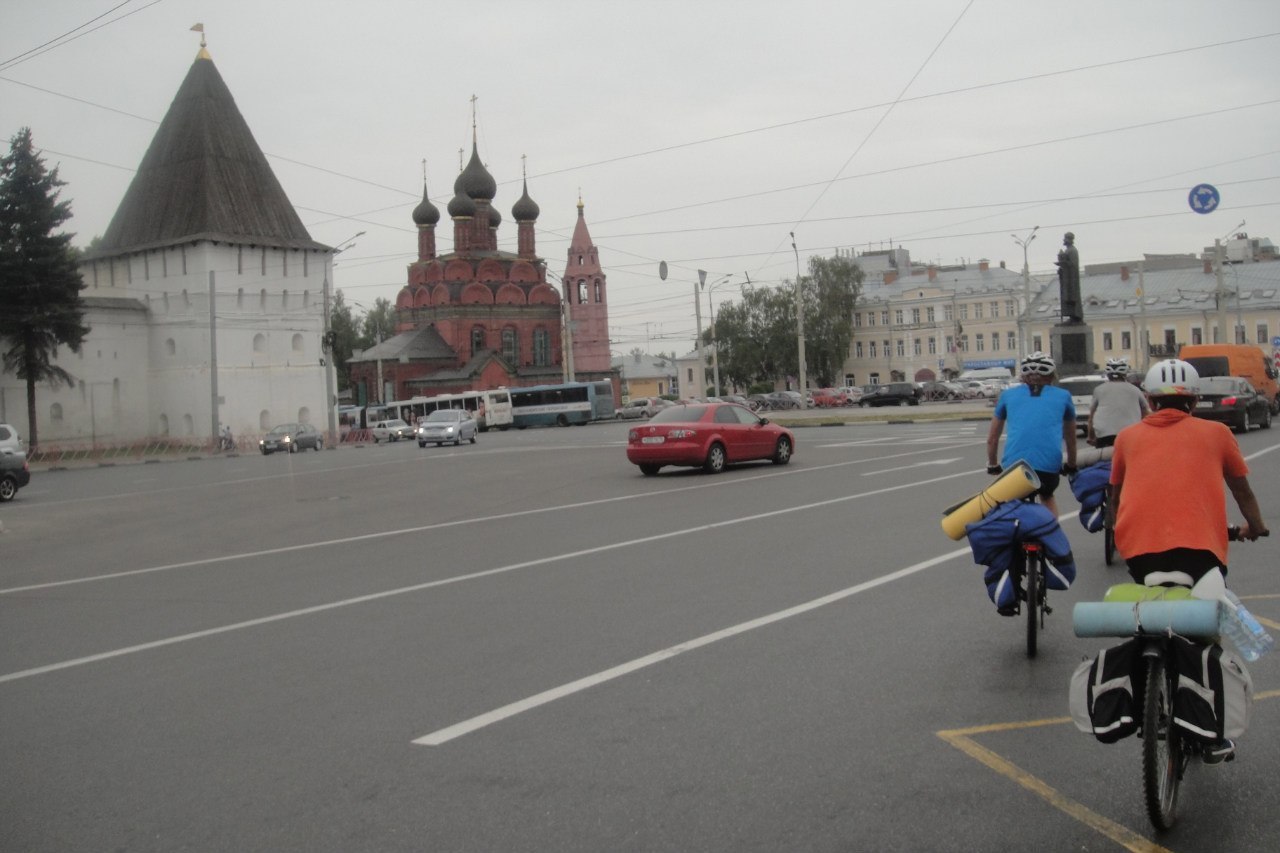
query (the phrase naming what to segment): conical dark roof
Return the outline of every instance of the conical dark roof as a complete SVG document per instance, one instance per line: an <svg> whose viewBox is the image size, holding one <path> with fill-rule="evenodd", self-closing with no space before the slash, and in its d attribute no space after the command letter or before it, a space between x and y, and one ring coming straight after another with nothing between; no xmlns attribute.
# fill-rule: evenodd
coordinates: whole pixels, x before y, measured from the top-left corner
<svg viewBox="0 0 1280 853"><path fill-rule="evenodd" d="M202 48L170 106L100 244L100 255L187 242L198 238L294 248L326 249L324 245L313 241L284 192L207 52Z"/></svg>

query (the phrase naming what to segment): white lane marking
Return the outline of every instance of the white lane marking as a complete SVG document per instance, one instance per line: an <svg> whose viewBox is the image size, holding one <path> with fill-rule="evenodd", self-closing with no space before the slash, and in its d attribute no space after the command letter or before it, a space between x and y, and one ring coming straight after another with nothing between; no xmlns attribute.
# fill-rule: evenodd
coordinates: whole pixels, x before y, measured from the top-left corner
<svg viewBox="0 0 1280 853"><path fill-rule="evenodd" d="M909 465L869 472L864 472L861 476L869 476L912 469L924 466L941 465L946 465L961 461L960 457L959 458L944 459L921 461Z"/></svg>
<svg viewBox="0 0 1280 853"><path fill-rule="evenodd" d="M546 704L688 652L816 609L911 575L936 565L971 553L967 546L836 592L681 643L583 678L534 695L414 739L414 745L436 746Z"/></svg>
<svg viewBox="0 0 1280 853"><path fill-rule="evenodd" d="M931 484L972 474L976 471L966 471L915 482L880 488L864 492L697 526L506 565L467 574L355 597L198 631L1 675L0 684L18 680L230 632L443 586L512 572L533 567L708 531L838 504Z"/></svg>
<svg viewBox="0 0 1280 853"><path fill-rule="evenodd" d="M363 534L341 538L218 556L98 575L0 589L2 595L117 579L133 576L323 548L474 524L479 524L652 497L660 497L702 489L733 486L746 482L784 476L795 476L824 470L935 452L932 448L877 457L874 461L866 459L850 460L804 468L796 467L757 475L733 478L718 478L712 482L539 508Z"/></svg>

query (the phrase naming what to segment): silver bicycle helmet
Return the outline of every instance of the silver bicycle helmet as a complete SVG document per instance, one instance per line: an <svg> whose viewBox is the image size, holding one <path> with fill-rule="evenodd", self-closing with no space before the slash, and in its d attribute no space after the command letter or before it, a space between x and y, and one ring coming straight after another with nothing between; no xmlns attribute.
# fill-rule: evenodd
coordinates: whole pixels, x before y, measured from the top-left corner
<svg viewBox="0 0 1280 853"><path fill-rule="evenodd" d="M1193 397L1198 395L1199 374L1189 362L1174 359L1167 359L1152 366L1146 375L1143 385L1144 390L1153 397Z"/></svg>
<svg viewBox="0 0 1280 853"><path fill-rule="evenodd" d="M1048 376L1055 372L1056 366L1052 357L1040 351L1035 351L1023 359L1020 366L1020 371L1023 376L1034 374Z"/></svg>
<svg viewBox="0 0 1280 853"><path fill-rule="evenodd" d="M1109 376L1114 375L1124 377L1129 373L1130 368L1127 359L1123 358L1113 358L1106 361L1104 373Z"/></svg>

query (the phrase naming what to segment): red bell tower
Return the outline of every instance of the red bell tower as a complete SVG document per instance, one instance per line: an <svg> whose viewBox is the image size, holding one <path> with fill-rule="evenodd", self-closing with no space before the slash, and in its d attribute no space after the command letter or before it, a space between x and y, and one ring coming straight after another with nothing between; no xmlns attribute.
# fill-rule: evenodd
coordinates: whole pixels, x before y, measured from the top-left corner
<svg viewBox="0 0 1280 853"><path fill-rule="evenodd" d="M582 379L602 376L610 371L611 367L608 327L607 281L599 262L597 247L593 243L585 221L583 201L579 198L577 205L578 217L568 251L568 261L563 277L568 305L575 375Z"/></svg>

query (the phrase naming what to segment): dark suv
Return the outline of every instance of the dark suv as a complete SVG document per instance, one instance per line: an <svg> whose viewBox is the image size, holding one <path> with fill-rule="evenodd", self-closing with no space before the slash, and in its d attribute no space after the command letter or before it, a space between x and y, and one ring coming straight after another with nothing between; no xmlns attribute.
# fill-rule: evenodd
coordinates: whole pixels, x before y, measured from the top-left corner
<svg viewBox="0 0 1280 853"><path fill-rule="evenodd" d="M876 386L874 393L865 394L859 402L860 407L919 405L922 394L921 390L913 383L907 382L897 382Z"/></svg>

